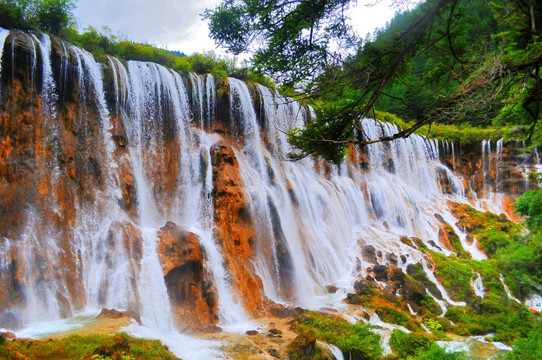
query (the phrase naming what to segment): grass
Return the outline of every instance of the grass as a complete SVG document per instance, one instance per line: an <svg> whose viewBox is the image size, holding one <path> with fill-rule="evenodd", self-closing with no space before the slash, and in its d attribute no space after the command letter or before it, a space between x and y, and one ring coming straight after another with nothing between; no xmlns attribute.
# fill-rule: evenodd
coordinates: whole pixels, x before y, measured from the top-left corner
<svg viewBox="0 0 542 360"><path fill-rule="evenodd" d="M370 326L360 323L352 324L341 318L324 315L314 312L306 312L293 322L293 330L300 334L305 334L313 337L319 340L336 345L342 351L346 358L373 360L381 358L382 350L380 346L380 336L370 331Z"/></svg>
<svg viewBox="0 0 542 360"><path fill-rule="evenodd" d="M91 359L119 359L126 360L177 359L160 341L143 339L131 337L124 333L119 333L113 336L97 334L88 336L72 335L59 340L53 340L39 341L24 339L17 339L13 341L6 341L0 344L0 358L5 359L20 359L15 352L17 352L25 356L29 359L51 360L62 359L82 359L92 355Z"/></svg>

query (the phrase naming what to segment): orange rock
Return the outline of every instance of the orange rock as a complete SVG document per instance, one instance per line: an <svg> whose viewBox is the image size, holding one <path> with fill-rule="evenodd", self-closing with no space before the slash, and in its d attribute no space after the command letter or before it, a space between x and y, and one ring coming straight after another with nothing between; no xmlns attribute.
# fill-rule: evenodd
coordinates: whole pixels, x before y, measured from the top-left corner
<svg viewBox="0 0 542 360"><path fill-rule="evenodd" d="M217 306L217 297L209 274L205 267L204 255L199 243L199 239L197 235L179 228L175 223L169 222L157 232L160 240L157 250L160 256L166 285L178 325L184 329L201 330L208 328L218 323Z"/></svg>
<svg viewBox="0 0 542 360"><path fill-rule="evenodd" d="M232 276L232 283L240 300L251 315L258 316L262 314L263 304L262 300L263 286L260 278L255 275L255 271L251 261L255 236L252 220L248 210L238 163L233 151L226 143L221 142L213 146L211 157L213 169L213 174L215 218L215 237L218 243L222 245L224 258L227 267Z"/></svg>

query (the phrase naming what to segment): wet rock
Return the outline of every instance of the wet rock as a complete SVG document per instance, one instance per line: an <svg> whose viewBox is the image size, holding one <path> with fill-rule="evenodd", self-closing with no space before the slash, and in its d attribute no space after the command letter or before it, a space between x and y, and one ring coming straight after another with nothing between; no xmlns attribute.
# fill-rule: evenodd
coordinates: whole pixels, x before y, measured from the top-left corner
<svg viewBox="0 0 542 360"><path fill-rule="evenodd" d="M15 334L11 332L0 332L0 337L2 337L8 340L15 340L17 338Z"/></svg>
<svg viewBox="0 0 542 360"><path fill-rule="evenodd" d="M205 267L205 257L196 234L184 230L172 222L168 222L158 232L159 243L157 248L160 258L165 282L175 315L178 323L198 329L216 324L218 320L217 309L217 297L210 275Z"/></svg>
<svg viewBox="0 0 542 360"><path fill-rule="evenodd" d="M215 238L222 246L224 261L231 280L232 289L236 292L244 307L252 316L263 316L265 305L263 299L263 285L254 268L253 262L254 250L259 245L255 243L257 239L253 222L245 195L245 191L238 161L231 146L222 140L211 147L211 160L213 176L213 190L214 222L215 226L214 233ZM280 267L279 271L281 288L281 294L286 300L291 294L291 278L285 268ZM282 262L287 264L288 253L283 251L279 253ZM283 243L278 239L277 245L285 248ZM264 249L269 252L275 249Z"/></svg>
<svg viewBox="0 0 542 360"><path fill-rule="evenodd" d="M12 330L20 330L23 326L23 322L20 316L19 316L12 312L7 312L0 316L0 328L2 328Z"/></svg>
<svg viewBox="0 0 542 360"><path fill-rule="evenodd" d="M379 281L388 281L388 268L384 265L375 265L373 268L373 272L375 276L375 279Z"/></svg>
<svg viewBox="0 0 542 360"><path fill-rule="evenodd" d="M359 280L354 283L354 291L355 289L357 295L362 295L360 296L368 295L372 294L373 288L374 290L374 285L369 282L370 281L364 280Z"/></svg>
<svg viewBox="0 0 542 360"><path fill-rule="evenodd" d="M363 258L368 262L375 264L379 263L378 262L376 254L376 249L371 245L367 245L363 247L362 252Z"/></svg>
<svg viewBox="0 0 542 360"><path fill-rule="evenodd" d="M402 290L402 294L404 299L413 301L419 305L424 298L426 294L425 288L424 284L416 280L409 276L404 279Z"/></svg>
<svg viewBox="0 0 542 360"><path fill-rule="evenodd" d="M281 337L282 335L282 331L276 328L273 328L269 330L267 334L268 337Z"/></svg>
<svg viewBox="0 0 542 360"><path fill-rule="evenodd" d="M137 312L131 310L125 311L120 311L115 309L111 309L103 308L102 309L100 313L97 317L98 318L109 318L114 319L119 318L126 317L134 319L137 323L141 325L141 321L140 316Z"/></svg>
<svg viewBox="0 0 542 360"><path fill-rule="evenodd" d="M317 358L316 337L306 334L300 334L289 344L287 349L288 359L313 359ZM318 358L322 358L319 355Z"/></svg>
<svg viewBox="0 0 542 360"><path fill-rule="evenodd" d="M382 294L384 298L391 302L397 302L396 290L397 289L393 286L388 285L383 289Z"/></svg>
<svg viewBox="0 0 542 360"><path fill-rule="evenodd" d="M303 309L299 307L291 308L292 307L287 307L281 304L274 303L268 307L269 311L269 313L273 316L280 318L287 318L292 317L299 316L303 313Z"/></svg>
<svg viewBox="0 0 542 360"><path fill-rule="evenodd" d="M395 282L402 283L404 280L406 275L405 275L401 269L396 268L390 270L389 275L390 280L394 281Z"/></svg>
<svg viewBox="0 0 542 360"><path fill-rule="evenodd" d="M438 246L435 242L436 241L430 240L428 242L429 246L430 245L434 248L435 248L440 251L442 252L442 248Z"/></svg>
<svg viewBox="0 0 542 360"><path fill-rule="evenodd" d="M445 224L443 223L447 223L446 222L442 216L443 215L441 215L437 213L434 214L435 217L439 222Z"/></svg>
<svg viewBox="0 0 542 360"><path fill-rule="evenodd" d="M356 305L360 305L364 302L363 301L360 297L360 296L354 293L348 293L346 298L346 302L350 304Z"/></svg>
<svg viewBox="0 0 542 360"><path fill-rule="evenodd" d="M405 264L407 261L407 257L403 254L399 256L401 257L400 258L403 264Z"/></svg>
<svg viewBox="0 0 542 360"><path fill-rule="evenodd" d="M247 332L246 330L246 335L252 336L257 335L260 333L256 330L248 330Z"/></svg>
<svg viewBox="0 0 542 360"><path fill-rule="evenodd" d="M393 254L394 253L390 253L386 255L387 259L391 265L397 266L398 262L398 258L397 255Z"/></svg>
<svg viewBox="0 0 542 360"><path fill-rule="evenodd" d="M338 287L334 285L327 285L326 288L327 293L332 294L336 293L338 291Z"/></svg>

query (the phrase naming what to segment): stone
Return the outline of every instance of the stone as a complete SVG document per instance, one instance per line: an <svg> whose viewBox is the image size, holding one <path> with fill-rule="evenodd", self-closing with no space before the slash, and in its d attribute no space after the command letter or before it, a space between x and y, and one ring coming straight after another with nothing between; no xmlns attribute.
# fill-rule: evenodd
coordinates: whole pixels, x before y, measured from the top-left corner
<svg viewBox="0 0 542 360"><path fill-rule="evenodd" d="M353 293L348 293L347 295L346 302L350 304L357 305L361 305L363 302L361 298L357 294Z"/></svg>
<svg viewBox="0 0 542 360"><path fill-rule="evenodd" d="M246 330L246 335L252 336L257 335L260 333L256 330L248 330L247 332Z"/></svg>
<svg viewBox="0 0 542 360"><path fill-rule="evenodd" d="M157 249L160 257L164 278L173 310L176 316L177 323L184 326L188 325L192 329L203 329L218 324L218 305L216 291L212 283L212 279L205 266L205 258L203 250L200 245L198 236L181 228L173 222L167 222L165 226L159 229L158 234L159 241Z"/></svg>
<svg viewBox="0 0 542 360"><path fill-rule="evenodd" d="M357 295L362 295L362 296L371 294L373 287L373 286L369 281L365 280L359 280L354 283L354 291L355 289Z"/></svg>
<svg viewBox="0 0 542 360"><path fill-rule="evenodd" d="M273 328L269 330L267 336L270 337L281 337L282 335L282 331L276 328Z"/></svg>
<svg viewBox="0 0 542 360"><path fill-rule="evenodd" d="M425 298L426 292L424 284L416 280L409 276L407 276L404 280L402 288L402 294L404 299L413 301L420 306L421 301Z"/></svg>
<svg viewBox="0 0 542 360"><path fill-rule="evenodd" d="M13 340L17 339L16 335L14 333L10 332L0 332L0 337L3 337L8 340Z"/></svg>
<svg viewBox="0 0 542 360"><path fill-rule="evenodd" d="M376 254L376 249L371 245L367 245L363 247L362 252L363 258L368 262L375 264L379 263L378 262Z"/></svg>
<svg viewBox="0 0 542 360"><path fill-rule="evenodd" d="M326 288L327 293L332 294L336 293L338 291L338 287L334 285L327 285Z"/></svg>
<svg viewBox="0 0 542 360"><path fill-rule="evenodd" d="M445 224L446 222L442 216L443 215L441 215L437 213L434 214L435 217L440 223Z"/></svg>
<svg viewBox="0 0 542 360"><path fill-rule="evenodd" d="M376 280L381 281L388 281L388 268L384 265L375 265L373 268L373 272Z"/></svg>
<svg viewBox="0 0 542 360"><path fill-rule="evenodd" d="M120 311L115 309L111 309L103 308L102 309L100 313L97 317L98 318L109 318L114 319L119 318L126 317L134 319L137 323L141 325L141 321L140 316L137 312L131 310L125 311Z"/></svg>
<svg viewBox="0 0 542 360"><path fill-rule="evenodd" d="M386 257L390 264L397 266L398 262L398 258L397 255L393 254L394 253L390 253L386 255Z"/></svg>

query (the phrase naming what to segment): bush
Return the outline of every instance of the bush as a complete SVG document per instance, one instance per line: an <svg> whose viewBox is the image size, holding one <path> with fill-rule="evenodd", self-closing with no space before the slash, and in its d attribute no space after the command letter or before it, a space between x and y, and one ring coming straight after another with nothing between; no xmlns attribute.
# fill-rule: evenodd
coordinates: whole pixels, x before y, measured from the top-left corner
<svg viewBox="0 0 542 360"><path fill-rule="evenodd" d="M515 212L516 212L526 217L526 223L530 230L537 230L542 229L542 190L538 189L539 190L531 190L520 196L515 204Z"/></svg>
<svg viewBox="0 0 542 360"><path fill-rule="evenodd" d="M390 346L394 353L401 358L407 358L411 356L414 356L418 353L427 351L434 344L434 340L426 334L424 333L413 332L408 334L400 330L396 329L394 329L390 338Z"/></svg>
<svg viewBox="0 0 542 360"><path fill-rule="evenodd" d="M380 346L380 335L371 332L369 326L361 323L355 324L351 324L341 318L322 315L315 312L308 312L301 315L294 323L293 328L297 333L304 334L315 337L316 339L336 345L342 351L346 358L371 360L374 359L379 359L382 353L382 349Z"/></svg>
<svg viewBox="0 0 542 360"><path fill-rule="evenodd" d="M514 342L513 347L514 350L501 357L501 359L506 360L542 360L542 327L539 326L537 329L533 329L530 333L527 338L523 339L519 339Z"/></svg>

